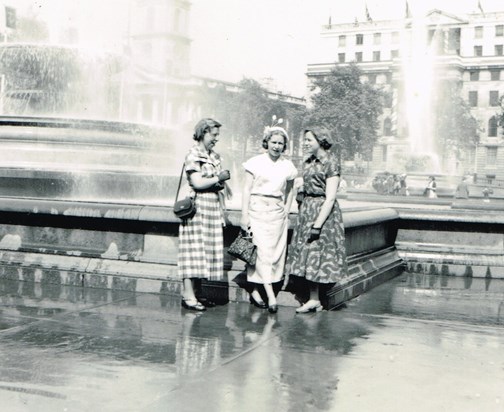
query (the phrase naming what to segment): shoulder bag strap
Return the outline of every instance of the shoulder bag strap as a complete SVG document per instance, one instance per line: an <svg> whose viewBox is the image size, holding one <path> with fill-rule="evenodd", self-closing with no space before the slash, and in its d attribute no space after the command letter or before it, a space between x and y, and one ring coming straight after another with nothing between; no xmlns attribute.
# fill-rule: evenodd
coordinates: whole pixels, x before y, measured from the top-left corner
<svg viewBox="0 0 504 412"><path fill-rule="evenodd" d="M182 168L179 181L177 190L176 195L174 202L174 203L177 202L182 181L185 167L185 163L184 161Z"/></svg>

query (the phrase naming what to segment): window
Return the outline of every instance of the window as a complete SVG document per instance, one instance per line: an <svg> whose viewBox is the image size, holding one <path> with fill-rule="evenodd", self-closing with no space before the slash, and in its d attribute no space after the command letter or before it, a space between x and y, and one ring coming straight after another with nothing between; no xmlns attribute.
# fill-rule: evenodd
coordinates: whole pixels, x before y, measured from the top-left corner
<svg viewBox="0 0 504 412"><path fill-rule="evenodd" d="M487 147L487 152L486 161L487 165L494 165L496 164L497 156L497 147Z"/></svg>
<svg viewBox="0 0 504 412"><path fill-rule="evenodd" d="M474 46L474 56L482 56L482 46Z"/></svg>
<svg viewBox="0 0 504 412"><path fill-rule="evenodd" d="M356 37L356 45L363 45L363 34L357 34Z"/></svg>
<svg viewBox="0 0 504 412"><path fill-rule="evenodd" d="M340 35L339 38L339 47L345 47L346 45L346 36L344 35Z"/></svg>
<svg viewBox="0 0 504 412"><path fill-rule="evenodd" d="M496 116L494 116L490 118L488 122L488 137L497 137L497 133L498 121Z"/></svg>
<svg viewBox="0 0 504 412"><path fill-rule="evenodd" d="M490 71L492 81L496 81L500 80L500 71L499 69L495 69Z"/></svg>
<svg viewBox="0 0 504 412"><path fill-rule="evenodd" d="M434 37L436 31L433 29L429 29L427 35L428 40L428 44L430 45Z"/></svg>
<svg viewBox="0 0 504 412"><path fill-rule="evenodd" d="M475 38L477 39L481 39L483 36L483 26L476 26L475 29Z"/></svg>
<svg viewBox="0 0 504 412"><path fill-rule="evenodd" d="M356 62L362 62L363 57L363 53L361 52L356 52L355 54L355 58Z"/></svg>
<svg viewBox="0 0 504 412"><path fill-rule="evenodd" d="M385 73L385 81L387 84L391 84L392 82L392 73L388 72L389 73Z"/></svg>
<svg viewBox="0 0 504 412"><path fill-rule="evenodd" d="M387 148L389 148L385 145L383 145L382 148L382 161L385 162L387 161Z"/></svg>
<svg viewBox="0 0 504 412"><path fill-rule="evenodd" d="M383 130L383 136L391 136L392 134L392 123L390 118L388 117L384 119Z"/></svg>
<svg viewBox="0 0 504 412"><path fill-rule="evenodd" d="M478 105L478 92L476 91L469 91L468 98L469 96L469 106L472 107L477 107Z"/></svg>
<svg viewBox="0 0 504 412"><path fill-rule="evenodd" d="M479 71L470 71L470 81L478 81L479 79Z"/></svg>
<svg viewBox="0 0 504 412"><path fill-rule="evenodd" d="M392 44L398 44L399 42L399 33L398 31L394 31L393 33L392 31Z"/></svg>
<svg viewBox="0 0 504 412"><path fill-rule="evenodd" d="M504 36L504 25L496 25L495 28L495 35L496 37L500 37Z"/></svg>
<svg viewBox="0 0 504 412"><path fill-rule="evenodd" d="M486 176L487 184L493 184L496 177L496 175L494 174L487 174Z"/></svg>
<svg viewBox="0 0 504 412"><path fill-rule="evenodd" d="M380 45L381 43L381 33L374 33L373 38L373 44L376 45Z"/></svg>
<svg viewBox="0 0 504 412"><path fill-rule="evenodd" d="M373 61L378 62L376 61L380 61L380 51L374 51L373 54Z"/></svg>
<svg viewBox="0 0 504 412"><path fill-rule="evenodd" d="M340 63L344 63L345 61L345 53L338 53L338 62Z"/></svg>
<svg viewBox="0 0 504 412"><path fill-rule="evenodd" d="M368 74L368 82L371 84L376 84L377 75L375 74Z"/></svg>
<svg viewBox="0 0 504 412"><path fill-rule="evenodd" d="M395 59L399 57L399 50L392 50L391 53L391 59Z"/></svg>
<svg viewBox="0 0 504 412"><path fill-rule="evenodd" d="M448 50L450 51L454 51L458 56L460 53L460 44L461 32L460 28L454 28L456 29L451 28L453 29L449 29L448 38Z"/></svg>
<svg viewBox="0 0 504 412"><path fill-rule="evenodd" d="M497 91L490 91L489 94L489 104L492 108L493 107L499 106L499 92Z"/></svg>
<svg viewBox="0 0 504 412"><path fill-rule="evenodd" d="M495 45L494 49L495 53L495 55L500 56L504 55L503 54L503 45Z"/></svg>

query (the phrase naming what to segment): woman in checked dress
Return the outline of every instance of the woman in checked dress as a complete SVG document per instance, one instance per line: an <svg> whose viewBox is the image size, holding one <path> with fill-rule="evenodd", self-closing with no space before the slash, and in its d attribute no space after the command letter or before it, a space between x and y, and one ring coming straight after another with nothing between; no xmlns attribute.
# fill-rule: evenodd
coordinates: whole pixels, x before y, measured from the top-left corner
<svg viewBox="0 0 504 412"><path fill-rule="evenodd" d="M336 198L340 177L340 166L337 158L329 150L333 144L329 131L322 127L309 127L304 130L304 148L309 157L304 161L303 182L303 188L304 198L299 209L298 216L289 248L286 269L286 273L306 280L309 286L310 294L309 300L296 310L297 314L321 310L322 306L319 297L319 288L321 284L334 284L347 276L347 269L344 230L341 211Z"/></svg>
<svg viewBox="0 0 504 412"><path fill-rule="evenodd" d="M185 168L187 177L195 199L196 213L192 218L183 221L179 227L178 272L183 280L182 306L189 310L204 311L205 307L195 296L195 286L198 279L223 280L223 249L224 199L221 191L225 186L224 182L230 178L229 170L222 170L220 156L213 149L219 138L221 123L207 117L197 123L193 137L196 142L185 158Z"/></svg>

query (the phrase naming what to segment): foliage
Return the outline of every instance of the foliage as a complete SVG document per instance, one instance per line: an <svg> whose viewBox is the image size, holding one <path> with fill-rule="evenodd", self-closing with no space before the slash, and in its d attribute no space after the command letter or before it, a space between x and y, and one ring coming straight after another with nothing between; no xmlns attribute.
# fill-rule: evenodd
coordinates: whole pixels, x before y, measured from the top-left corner
<svg viewBox="0 0 504 412"><path fill-rule="evenodd" d="M500 104L500 113L497 113L498 123L499 126L504 128L504 95L502 95L499 100Z"/></svg>
<svg viewBox="0 0 504 412"><path fill-rule="evenodd" d="M309 112L308 121L327 127L331 132L341 156L345 159L352 159L356 153L361 153L366 160L371 158L373 148L378 138L379 117L382 113L383 107L383 92L369 84L361 82L362 71L356 64L352 63L348 66L334 68L328 75L315 80L312 90L317 91L312 98L313 107Z"/></svg>
<svg viewBox="0 0 504 412"><path fill-rule="evenodd" d="M30 111L37 112L52 112L61 110L78 99L79 89L72 90L72 85L76 84L80 76L80 67L75 50L55 47L48 47L32 45L8 45L0 49L0 71L5 75L6 83L6 90L10 92L13 106L18 99L20 104L29 104Z"/></svg>
<svg viewBox="0 0 504 412"><path fill-rule="evenodd" d="M454 152L459 160L462 153L469 148L473 148L479 143L479 134L481 128L477 120L472 116L469 105L465 102L460 93L460 84L454 81L448 81L445 78L436 85L437 97L434 102L434 125L433 129L437 143L438 141L440 152L444 156Z"/></svg>
<svg viewBox="0 0 504 412"><path fill-rule="evenodd" d="M213 116L223 124L223 132L231 137L233 149L240 151L244 156L246 152L260 152L264 127L271 124L272 115L285 120L282 126L286 128L295 143L295 149L299 144L299 137L306 109L302 106L290 104L284 101L270 98L266 89L253 79L244 79L238 83L240 91L228 91L224 85L218 85L212 88L202 88L198 96L199 102L203 109L204 116Z"/></svg>
<svg viewBox="0 0 504 412"><path fill-rule="evenodd" d="M406 172L419 172L427 170L432 170L433 165L431 156L426 155L420 155L416 156L412 155L413 156L408 156L405 160L404 168Z"/></svg>
<svg viewBox="0 0 504 412"><path fill-rule="evenodd" d="M9 37L9 41L14 42L27 42L31 43L46 42L49 40L49 33L48 28L46 23L39 20L37 18L25 16L17 16L16 29L13 34Z"/></svg>

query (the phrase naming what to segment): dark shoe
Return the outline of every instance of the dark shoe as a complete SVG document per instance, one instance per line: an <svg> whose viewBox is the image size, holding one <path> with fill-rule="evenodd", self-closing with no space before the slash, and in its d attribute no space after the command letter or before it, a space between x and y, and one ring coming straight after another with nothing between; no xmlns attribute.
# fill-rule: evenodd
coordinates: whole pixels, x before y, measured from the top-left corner
<svg viewBox="0 0 504 412"><path fill-rule="evenodd" d="M216 303L213 301L209 299L205 298L199 298L199 302L204 306L208 308L211 308L216 306Z"/></svg>
<svg viewBox="0 0 504 412"><path fill-rule="evenodd" d="M274 305L270 305L268 308L269 313L274 314L278 312L278 304L272 304Z"/></svg>
<svg viewBox="0 0 504 412"><path fill-rule="evenodd" d="M256 307L261 309L265 309L268 308L268 305L264 302L263 301L257 302L250 294L249 298L250 304L254 305Z"/></svg>
<svg viewBox="0 0 504 412"><path fill-rule="evenodd" d="M205 306L202 305L199 301L195 300L188 300L182 299L181 303L183 308L190 310L200 311L201 312L206 310Z"/></svg>

